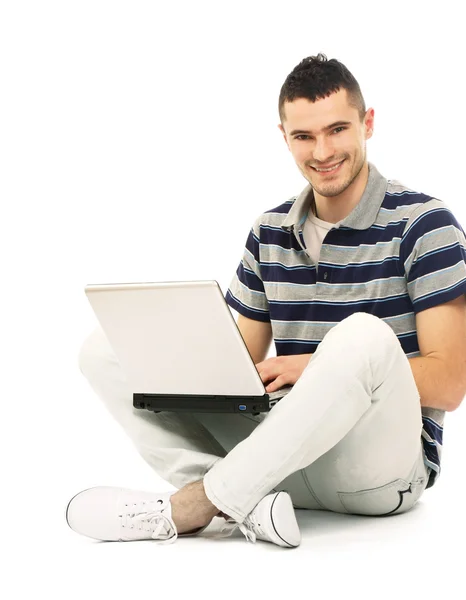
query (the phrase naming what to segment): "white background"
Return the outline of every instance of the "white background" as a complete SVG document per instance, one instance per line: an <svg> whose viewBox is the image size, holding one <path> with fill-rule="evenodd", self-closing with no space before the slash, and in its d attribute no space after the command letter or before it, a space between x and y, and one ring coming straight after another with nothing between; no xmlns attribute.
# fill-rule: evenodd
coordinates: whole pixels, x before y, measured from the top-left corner
<svg viewBox="0 0 466 600"><path fill-rule="evenodd" d="M338 595L404 597L446 589L444 598L462 597L452 590L461 572L455 538L464 539L464 407L446 417L444 471L438 485L426 493L417 512L375 525L373 520L304 515L305 544L290 552L263 543L253 546L240 539L205 543L198 539L180 541L168 548L155 545L93 544L67 530L63 512L71 495L92 485L118 485L148 489L171 489L144 464L117 425L111 421L77 369L77 356L81 342L96 322L82 289L88 283L198 279L217 279L225 291L231 280L252 222L261 213L299 193L305 184L278 130L278 94L285 77L302 58L321 51L344 62L359 81L368 107L375 107L375 135L368 143L368 157L384 175L445 201L465 228L466 220L463 185L465 124L462 85L466 54L462 18L455 2L274 2L43 1L4 0L0 6L1 331L3 416L0 420L4 533L1 540L9 555L10 598L32 595L72 598L170 593L177 598L197 588L205 596L295 592L332 598Z"/></svg>

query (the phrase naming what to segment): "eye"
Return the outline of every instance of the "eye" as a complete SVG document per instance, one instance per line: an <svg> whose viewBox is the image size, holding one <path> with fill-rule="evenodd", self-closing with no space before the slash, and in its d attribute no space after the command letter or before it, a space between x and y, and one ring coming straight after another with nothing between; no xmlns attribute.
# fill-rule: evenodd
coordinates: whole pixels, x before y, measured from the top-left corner
<svg viewBox="0 0 466 600"><path fill-rule="evenodd" d="M310 136L303 134L299 134L301 135L295 136L295 139L302 140L305 138L306 139L310 139Z"/></svg>
<svg viewBox="0 0 466 600"><path fill-rule="evenodd" d="M345 130L347 128L345 127L341 126L336 128L333 130L333 133L340 133L340 132Z"/></svg>

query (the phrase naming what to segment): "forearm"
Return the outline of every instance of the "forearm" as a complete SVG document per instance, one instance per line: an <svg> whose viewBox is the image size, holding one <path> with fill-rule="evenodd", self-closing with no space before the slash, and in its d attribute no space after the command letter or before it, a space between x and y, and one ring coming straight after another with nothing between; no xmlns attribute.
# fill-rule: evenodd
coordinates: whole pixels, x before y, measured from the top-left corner
<svg viewBox="0 0 466 600"><path fill-rule="evenodd" d="M456 378L453 373L450 373L448 367L442 359L428 356L430 357L417 357L408 359L412 370L415 381L417 387L421 398L420 402L422 407L429 407L449 411L455 410L462 401L461 391L459 386L455 385Z"/></svg>

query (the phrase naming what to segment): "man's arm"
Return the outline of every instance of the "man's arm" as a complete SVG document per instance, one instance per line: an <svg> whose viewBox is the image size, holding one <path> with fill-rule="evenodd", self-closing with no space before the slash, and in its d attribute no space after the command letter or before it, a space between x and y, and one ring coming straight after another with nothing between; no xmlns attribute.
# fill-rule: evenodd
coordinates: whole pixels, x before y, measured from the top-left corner
<svg viewBox="0 0 466 600"><path fill-rule="evenodd" d="M261 377L268 393L273 392L287 385L294 385L311 359L312 354L308 354L273 357L265 360L268 351L272 340L272 329L270 323L256 321L245 317L240 314L237 323L243 338Z"/></svg>
<svg viewBox="0 0 466 600"><path fill-rule="evenodd" d="M408 359L421 399L422 406L452 411L458 408L466 394L466 299L463 295L458 298L435 307L422 311L416 315L416 324L419 347L422 356ZM259 322L239 315L237 325L255 364L263 362L266 356L272 340L272 331L270 323ZM294 365L287 365L293 361L305 361L298 365L300 374L312 355L277 357L267 361L259 368L278 371L271 374L261 373L262 379L266 381L274 379ZM291 381L285 381L270 385L266 390L271 392L287 383L295 383L296 377ZM280 359L286 364L280 365Z"/></svg>
<svg viewBox="0 0 466 600"><path fill-rule="evenodd" d="M241 334L255 365L256 364L264 360L268 352L272 339L272 330L270 322L264 322L251 319L239 314L237 324Z"/></svg>
<svg viewBox="0 0 466 600"><path fill-rule="evenodd" d="M466 394L466 297L462 295L456 299L420 312L416 316L416 325L419 347L421 356L409 359L410 364L421 399L422 406L452 411L458 408Z"/></svg>

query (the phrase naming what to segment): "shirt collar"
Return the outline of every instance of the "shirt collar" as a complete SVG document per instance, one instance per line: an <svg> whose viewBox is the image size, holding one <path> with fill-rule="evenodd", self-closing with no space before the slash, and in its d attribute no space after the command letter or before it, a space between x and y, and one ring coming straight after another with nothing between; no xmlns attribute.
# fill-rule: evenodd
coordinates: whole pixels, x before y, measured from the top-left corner
<svg viewBox="0 0 466 600"><path fill-rule="evenodd" d="M362 230L370 228L374 223L386 193L388 181L380 174L374 165L368 162L369 170L369 174L367 183L363 194L360 201L347 216L343 220L339 222L339 227L348 227L353 229ZM306 219L313 197L313 189L309 183L297 197L282 225L283 229L290 230L296 225L302 225Z"/></svg>

